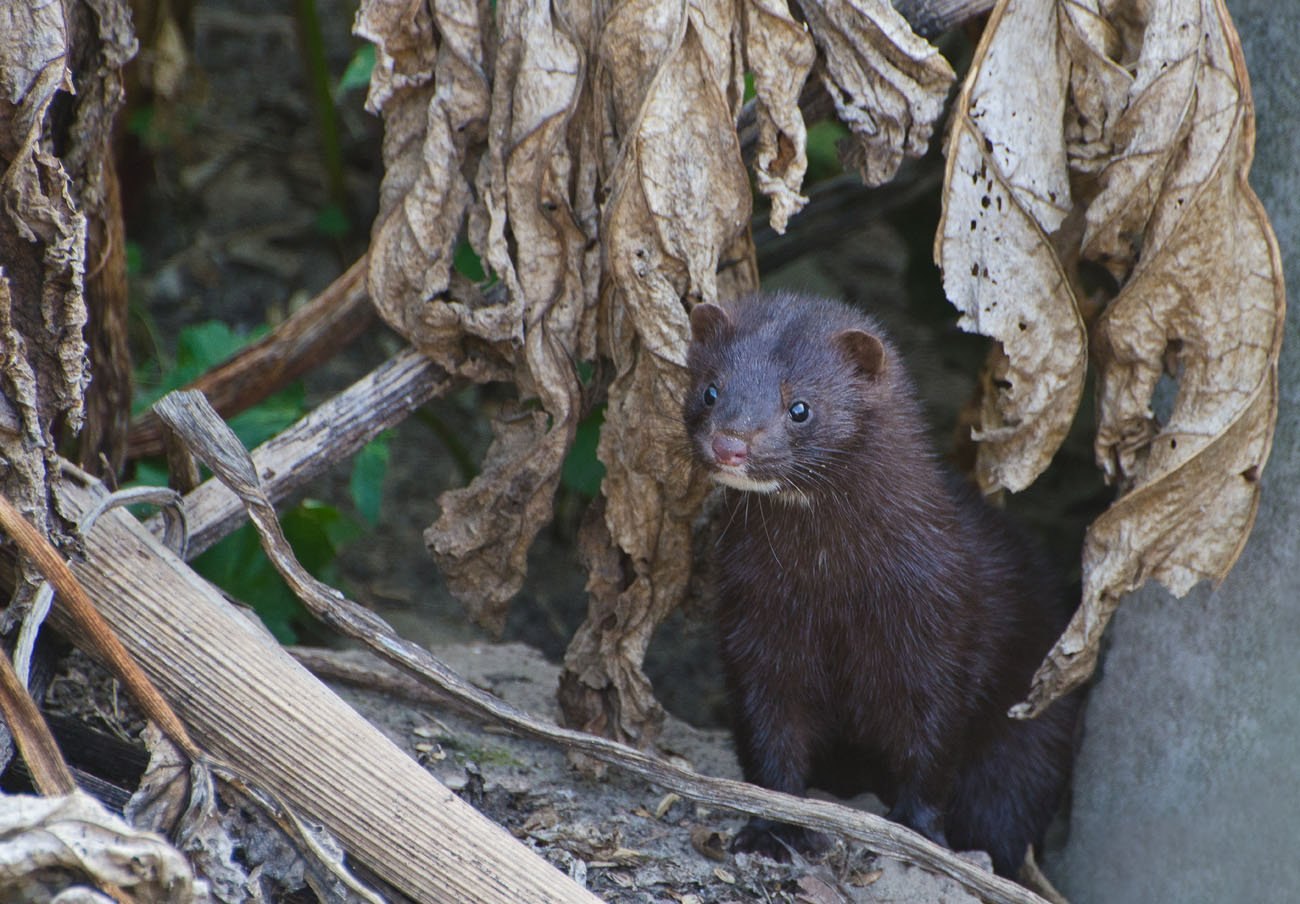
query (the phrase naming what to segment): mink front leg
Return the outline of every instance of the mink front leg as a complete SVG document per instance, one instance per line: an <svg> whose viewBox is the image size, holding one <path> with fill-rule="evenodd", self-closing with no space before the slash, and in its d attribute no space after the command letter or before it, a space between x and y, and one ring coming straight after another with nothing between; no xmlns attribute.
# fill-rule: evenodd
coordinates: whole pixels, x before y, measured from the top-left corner
<svg viewBox="0 0 1300 904"><path fill-rule="evenodd" d="M781 704L789 702L789 694L772 693L758 677L751 675L745 687L732 686L740 704L735 733L738 753L746 780L763 787L797 795L805 794L810 761L805 708ZM754 816L736 835L731 845L731 851L757 853L779 862L790 862L792 851L813 856L825 850L829 841L823 834L801 827Z"/></svg>
<svg viewBox="0 0 1300 904"><path fill-rule="evenodd" d="M950 848L945 829L945 812L952 793L956 767L949 753L933 729L944 721L932 721L917 727L931 731L919 731L912 741L899 769L899 779L895 796L887 816L890 820L904 825L940 845Z"/></svg>
<svg viewBox="0 0 1300 904"><path fill-rule="evenodd" d="M908 827L936 843L945 847L950 847L944 827L944 813L939 807L923 798L911 784L900 787L897 799L887 814L888 819Z"/></svg>

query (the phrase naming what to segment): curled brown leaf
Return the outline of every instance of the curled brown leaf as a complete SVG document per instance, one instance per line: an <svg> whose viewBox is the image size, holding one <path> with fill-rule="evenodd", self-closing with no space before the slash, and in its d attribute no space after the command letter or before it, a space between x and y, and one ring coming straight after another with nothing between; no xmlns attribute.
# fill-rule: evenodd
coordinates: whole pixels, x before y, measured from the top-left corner
<svg viewBox="0 0 1300 904"><path fill-rule="evenodd" d="M602 226L608 280L601 295L605 326L604 346L615 365L598 452L606 468L604 530L631 572L623 581L592 581L591 611L568 651L561 698L568 720L644 746L653 740L663 714L640 667L653 630L680 601L689 582L691 553L690 520L702 497L705 485L684 457L680 408L688 327L683 299L715 299L723 254L746 231L750 210L749 186L741 164L731 99L736 95L729 43L716 39L718 28L731 33L731 7L721 2L683 8L674 29L656 25L657 5L633 2L619 7L602 33L600 81L610 89L610 132L624 136L609 177L610 195ZM651 31L676 38L653 55L630 51Z"/></svg>
<svg viewBox="0 0 1300 904"><path fill-rule="evenodd" d="M527 553L538 531L550 521L554 496L581 407L581 387L575 363L594 358L598 246L594 237L595 158L589 123L573 121L581 100L585 63L569 27L548 2L504 0L497 8L498 41L487 151L479 169L473 225L488 263L506 286L502 303L477 306L450 299L443 303L464 332L491 341L509 341L515 349L513 380L527 404L535 399L538 411L508 406L494 420L494 440L480 474L467 488L443 494L441 516L425 536L454 593L467 603L475 620L498 633L504 625L508 603L524 582Z"/></svg>
<svg viewBox="0 0 1300 904"><path fill-rule="evenodd" d="M979 422L972 435L978 442L976 473L984 492L1024 489L1044 470L1067 433L1081 397L1087 363L1087 337L1070 279L1052 239L1072 207L1061 122L1065 113L1067 64L1055 39L1058 24L1055 4L1012 2L996 8L977 51L972 70L955 105L945 181L944 210L936 242L936 258L942 269L946 294L962 314L960 327L996 339L1000 344L989 377L995 392L982 395Z"/></svg>
<svg viewBox="0 0 1300 904"><path fill-rule="evenodd" d="M799 212L808 200L800 192L807 166L805 125L799 107L799 97L816 57L814 42L802 25L794 20L784 0L752 0L744 5L745 57L754 76L759 134L754 166L758 188L772 200L770 220L774 232L783 234L791 216Z"/></svg>
<svg viewBox="0 0 1300 904"><path fill-rule="evenodd" d="M1099 172L1100 193L1089 211L1090 252L1127 278L1097 324L1099 412L1096 451L1099 465L1125 492L1090 528L1084 547L1084 598L1077 615L1036 676L1026 711L1034 711L1087 678L1095 666L1100 636L1123 594L1154 578L1180 597L1201 579L1222 580L1238 558L1253 524L1259 500L1259 480L1269 453L1277 412L1277 367L1285 305L1280 253L1265 213L1247 180L1254 144L1253 107L1241 48L1223 4L1217 0L1185 0L1152 8L1126 109L1115 120L1112 162ZM1171 407L1162 418L1152 410L1166 371L1177 388ZM1145 131L1158 123L1173 147L1156 154ZM1142 237L1140 258L1129 237L1135 225ZM1133 159L1155 156L1156 175Z"/></svg>
<svg viewBox="0 0 1300 904"><path fill-rule="evenodd" d="M1005 355L991 376L999 391L993 408L985 401L979 469L985 488L1025 486L1046 464L1074 414L1085 366L1077 267L1080 260L1106 268L1117 283L1114 298L1102 298L1091 332L1098 395L1097 462L1122 495L1090 528L1083 551L1084 599L1071 625L1046 659L1017 715L1031 715L1086 679L1095 665L1101 634L1122 595L1154 577L1179 596L1201 579L1222 579L1237 558L1252 525L1276 415L1277 363L1284 306L1280 259L1269 224L1247 181L1254 140L1253 110L1239 45L1221 0L1178 0L1129 10L1091 0L1046 4L1008 1L995 10L959 104L950 151L944 230L937 244L949 296L980 331L1001 340ZM1043 77L1024 80L1026 67Z"/></svg>
<svg viewBox="0 0 1300 904"><path fill-rule="evenodd" d="M925 153L954 77L953 69L935 47L915 34L907 22L887 0L809 0L801 5L810 31L824 57L823 83L833 99L839 117L852 131L857 143L853 161L868 185L880 185L893 177L904 156L918 157Z"/></svg>

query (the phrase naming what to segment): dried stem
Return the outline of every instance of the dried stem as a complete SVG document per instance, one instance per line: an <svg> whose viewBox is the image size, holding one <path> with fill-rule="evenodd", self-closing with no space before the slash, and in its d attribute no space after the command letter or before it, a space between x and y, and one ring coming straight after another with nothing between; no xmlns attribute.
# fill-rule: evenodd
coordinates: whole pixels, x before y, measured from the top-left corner
<svg viewBox="0 0 1300 904"><path fill-rule="evenodd" d="M366 254L322 292L295 312L266 336L192 382L186 388L202 391L218 411L228 417L253 406L327 360L374 322L374 310L367 293L365 277L370 258ZM149 411L132 420L127 455L131 458L160 455L164 453L164 438L158 418Z"/></svg>
<svg viewBox="0 0 1300 904"><path fill-rule="evenodd" d="M181 721L139 667L91 602L88 596L63 559L43 535L24 518L5 496L0 495L0 528L14 540L23 553L30 557L40 572L55 588L58 594L57 602L80 627L96 652L125 685L138 705L178 747L194 760L202 755Z"/></svg>

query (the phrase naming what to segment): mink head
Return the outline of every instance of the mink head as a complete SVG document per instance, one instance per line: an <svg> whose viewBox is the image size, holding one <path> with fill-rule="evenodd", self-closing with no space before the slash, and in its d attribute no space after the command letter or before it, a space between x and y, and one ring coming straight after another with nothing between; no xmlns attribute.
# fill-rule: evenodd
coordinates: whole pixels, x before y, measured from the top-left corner
<svg viewBox="0 0 1300 904"><path fill-rule="evenodd" d="M834 488L836 475L870 453L873 431L893 392L895 361L876 324L844 304L816 297L759 294L723 305L699 304L691 313L692 342L687 355L691 381L683 412L694 455L718 482L742 490L766 493L789 490L805 496Z"/></svg>

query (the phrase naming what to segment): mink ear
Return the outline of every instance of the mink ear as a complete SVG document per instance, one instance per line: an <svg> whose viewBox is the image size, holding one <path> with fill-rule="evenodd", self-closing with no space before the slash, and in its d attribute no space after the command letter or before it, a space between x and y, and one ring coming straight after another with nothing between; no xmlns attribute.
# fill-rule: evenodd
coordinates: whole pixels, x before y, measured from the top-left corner
<svg viewBox="0 0 1300 904"><path fill-rule="evenodd" d="M693 340L697 342L707 342L719 338L731 327L731 323L725 311L720 307L711 303L698 303L690 313L690 322Z"/></svg>
<svg viewBox="0 0 1300 904"><path fill-rule="evenodd" d="M846 329L836 334L833 339L837 347L841 349L862 373L870 377L880 376L884 368L884 348L879 338L860 329Z"/></svg>

